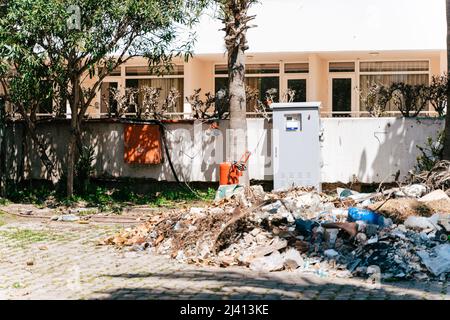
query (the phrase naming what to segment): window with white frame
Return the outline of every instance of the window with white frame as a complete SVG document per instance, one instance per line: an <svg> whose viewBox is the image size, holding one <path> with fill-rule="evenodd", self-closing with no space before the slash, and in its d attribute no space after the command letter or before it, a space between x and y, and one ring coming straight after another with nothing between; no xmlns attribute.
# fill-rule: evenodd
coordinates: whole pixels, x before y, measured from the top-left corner
<svg viewBox="0 0 450 320"><path fill-rule="evenodd" d="M360 62L360 90L361 94L360 99L360 111L367 111L367 107L364 102L370 87L375 84L381 84L385 86L389 86L394 83L402 82L411 85L429 85L429 61L425 60L419 60L417 61L374 61ZM387 106L386 111L397 111L397 108L391 102Z"/></svg>

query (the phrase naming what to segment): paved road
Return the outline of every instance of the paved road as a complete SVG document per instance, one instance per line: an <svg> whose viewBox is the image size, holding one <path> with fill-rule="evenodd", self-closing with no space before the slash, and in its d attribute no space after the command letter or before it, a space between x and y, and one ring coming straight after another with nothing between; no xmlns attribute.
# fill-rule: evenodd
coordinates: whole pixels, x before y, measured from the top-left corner
<svg viewBox="0 0 450 320"><path fill-rule="evenodd" d="M0 214L0 299L340 299L344 300L353 299L450 299L450 282L406 282L384 283L377 289L361 280L347 279L323 278L298 272L286 272L256 274L247 269L238 267L225 269L181 264L167 258L155 255L150 252L130 252L109 247L95 245L98 239L115 232L121 226L113 225L83 225L75 223L33 221L26 219L8 219Z"/></svg>

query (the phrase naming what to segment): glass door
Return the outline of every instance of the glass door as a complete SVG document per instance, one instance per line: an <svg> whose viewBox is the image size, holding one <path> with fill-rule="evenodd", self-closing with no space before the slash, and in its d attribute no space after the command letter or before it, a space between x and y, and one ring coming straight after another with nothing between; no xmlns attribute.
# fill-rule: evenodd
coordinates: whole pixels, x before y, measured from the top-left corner
<svg viewBox="0 0 450 320"><path fill-rule="evenodd" d="M291 76L286 78L285 89L281 96L282 100L288 102L307 102L307 78L298 76Z"/></svg>
<svg viewBox="0 0 450 320"><path fill-rule="evenodd" d="M354 85L354 77L341 75L339 76L332 76L331 81L331 102L333 117L350 117L352 110L355 105L355 94L353 89Z"/></svg>

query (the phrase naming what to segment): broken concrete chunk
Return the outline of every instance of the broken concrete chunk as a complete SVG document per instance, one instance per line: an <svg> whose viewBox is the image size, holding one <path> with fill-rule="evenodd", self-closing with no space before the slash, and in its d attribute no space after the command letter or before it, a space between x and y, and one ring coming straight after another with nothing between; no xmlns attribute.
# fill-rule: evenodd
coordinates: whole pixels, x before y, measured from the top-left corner
<svg viewBox="0 0 450 320"><path fill-rule="evenodd" d="M260 209L263 211L265 211L270 213L273 214L277 213L280 208L284 207L281 201L279 200L277 200L277 201L271 204L265 206Z"/></svg>
<svg viewBox="0 0 450 320"><path fill-rule="evenodd" d="M254 228L250 233L253 237L254 235L254 237L260 233L261 233L261 229L257 228Z"/></svg>
<svg viewBox="0 0 450 320"><path fill-rule="evenodd" d="M338 252L333 249L329 249L324 251L324 255L328 258L332 259L337 257L339 254Z"/></svg>
<svg viewBox="0 0 450 320"><path fill-rule="evenodd" d="M277 251L283 249L287 246L288 242L285 240L278 237L277 237L273 239L269 245L262 245L258 246L251 250L247 250L247 251L243 253L242 260L243 263L249 263L253 261L254 259L265 256L275 251Z"/></svg>
<svg viewBox="0 0 450 320"><path fill-rule="evenodd" d="M318 193L314 192L308 192L310 193L305 193L297 197L293 198L288 198L284 199L284 203L289 211L293 212L295 218L298 219L306 216L304 214L313 213L319 213L324 210L322 199Z"/></svg>
<svg viewBox="0 0 450 320"><path fill-rule="evenodd" d="M261 272L269 272L282 270L284 267L284 259L282 253L281 255L279 251L274 251L273 253L268 256L260 257L253 260L249 266L251 270Z"/></svg>
<svg viewBox="0 0 450 320"><path fill-rule="evenodd" d="M424 202L436 201L441 200L450 200L450 197L442 190L436 190L420 198L419 201Z"/></svg>
<svg viewBox="0 0 450 320"><path fill-rule="evenodd" d="M433 248L431 254L425 251L419 251L418 254L421 259L423 264L427 267L427 269L435 275L438 276L444 273L450 272L450 244L443 244L437 246Z"/></svg>
<svg viewBox="0 0 450 320"><path fill-rule="evenodd" d="M285 268L290 270L294 270L303 265L304 261L300 254L296 249L290 248L283 254L284 258L284 264Z"/></svg>
<svg viewBox="0 0 450 320"><path fill-rule="evenodd" d="M260 202L264 200L265 200L266 194L264 191L263 187L260 185L253 185L255 186L251 186L250 189L252 193L256 200Z"/></svg>

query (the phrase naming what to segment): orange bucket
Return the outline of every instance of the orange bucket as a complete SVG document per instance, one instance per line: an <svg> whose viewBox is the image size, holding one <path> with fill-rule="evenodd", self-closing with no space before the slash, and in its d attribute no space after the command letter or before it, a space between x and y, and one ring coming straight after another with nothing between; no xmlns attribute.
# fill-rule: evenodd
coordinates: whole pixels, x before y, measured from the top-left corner
<svg viewBox="0 0 450 320"><path fill-rule="evenodd" d="M229 175L231 168L232 164L229 162L224 162L219 165L220 184L221 185L229 185Z"/></svg>

